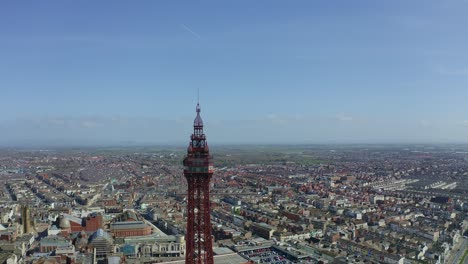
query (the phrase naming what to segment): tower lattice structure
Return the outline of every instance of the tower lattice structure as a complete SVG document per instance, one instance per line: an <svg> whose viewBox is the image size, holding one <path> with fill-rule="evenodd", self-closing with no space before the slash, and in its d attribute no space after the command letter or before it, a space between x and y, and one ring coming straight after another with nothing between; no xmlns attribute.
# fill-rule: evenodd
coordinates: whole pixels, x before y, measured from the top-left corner
<svg viewBox="0 0 468 264"><path fill-rule="evenodd" d="M203 129L203 122L200 113L201 109L198 103L195 110L197 114L194 123L194 131L190 138L191 140L188 147L187 154L183 161L184 167L184 175L188 183L187 206L187 223L186 246L186 263L195 264L213 264L213 255L211 229L210 214L210 193L209 186L210 180L213 174L213 164L212 157L209 152L209 149Z"/></svg>

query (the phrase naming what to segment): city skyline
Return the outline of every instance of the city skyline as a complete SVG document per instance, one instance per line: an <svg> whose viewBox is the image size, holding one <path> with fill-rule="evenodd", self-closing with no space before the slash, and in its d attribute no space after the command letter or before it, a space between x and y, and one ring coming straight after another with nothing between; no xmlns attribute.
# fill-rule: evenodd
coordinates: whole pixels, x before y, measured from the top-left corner
<svg viewBox="0 0 468 264"><path fill-rule="evenodd" d="M126 5L122 2L101 2L46 1L39 3L24 4L13 2L3 4L0 17L0 49L1 131L0 145L77 145L186 144L198 91L207 132L213 144L234 143L438 143L453 142L468 143L468 107L464 101L468 96L467 36L465 33L467 1L393 1L388 3L367 1L332 3L299 1L293 4L279 1L257 2L242 1L230 4L205 1L199 4L187 3L142 1L137 5Z"/></svg>

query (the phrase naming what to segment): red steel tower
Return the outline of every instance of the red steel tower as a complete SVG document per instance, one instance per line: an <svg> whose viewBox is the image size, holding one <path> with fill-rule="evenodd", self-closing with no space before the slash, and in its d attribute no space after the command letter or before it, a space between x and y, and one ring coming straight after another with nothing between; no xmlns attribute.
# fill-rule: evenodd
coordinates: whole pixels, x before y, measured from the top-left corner
<svg viewBox="0 0 468 264"><path fill-rule="evenodd" d="M188 186L187 209L187 216L186 253L186 263L195 264L214 264L213 257L210 215L210 193L209 186L210 180L213 174L213 165L205 135L203 131L203 122L200 115L201 108L197 103L196 110L197 114L194 123L194 131L191 137L186 156L183 161L184 167L184 175L187 180Z"/></svg>

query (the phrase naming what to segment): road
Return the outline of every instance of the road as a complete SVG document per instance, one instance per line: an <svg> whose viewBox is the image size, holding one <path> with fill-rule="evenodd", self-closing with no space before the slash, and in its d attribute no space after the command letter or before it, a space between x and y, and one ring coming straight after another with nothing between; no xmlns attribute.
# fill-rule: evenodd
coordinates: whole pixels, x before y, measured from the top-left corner
<svg viewBox="0 0 468 264"><path fill-rule="evenodd" d="M445 263L455 264L459 264L459 263L463 257L464 254L467 249L468 251L467 243L467 239L463 237L459 238L462 240L460 244L459 242L453 249L447 262ZM463 264L468 263L468 259L465 259L465 260Z"/></svg>

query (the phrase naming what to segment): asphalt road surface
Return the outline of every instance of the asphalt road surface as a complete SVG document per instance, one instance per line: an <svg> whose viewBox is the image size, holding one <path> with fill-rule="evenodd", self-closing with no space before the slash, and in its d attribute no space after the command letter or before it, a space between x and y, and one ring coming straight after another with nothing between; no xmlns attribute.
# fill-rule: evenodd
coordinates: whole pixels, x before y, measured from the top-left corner
<svg viewBox="0 0 468 264"><path fill-rule="evenodd" d="M446 263L455 264L459 264L459 263L463 257L464 254L467 249L468 251L467 243L467 239L463 237L462 236L462 240L461 244L459 244L460 246L453 249L455 251L449 259L449 262ZM468 258L465 258L464 263L461 264L468 264ZM451 258L451 262L450 260Z"/></svg>

